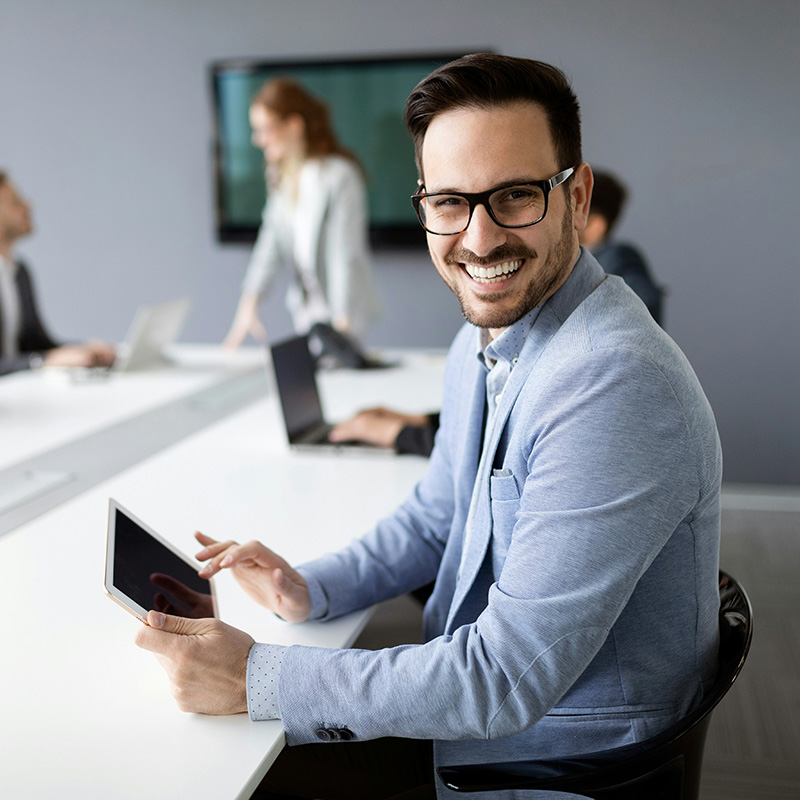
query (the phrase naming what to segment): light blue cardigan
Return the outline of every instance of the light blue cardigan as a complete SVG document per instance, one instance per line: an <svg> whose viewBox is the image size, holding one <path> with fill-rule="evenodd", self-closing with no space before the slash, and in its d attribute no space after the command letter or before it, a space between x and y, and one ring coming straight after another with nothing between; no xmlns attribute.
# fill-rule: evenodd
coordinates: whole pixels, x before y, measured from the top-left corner
<svg viewBox="0 0 800 800"><path fill-rule="evenodd" d="M455 339L447 362L441 425L427 474L396 513L346 549L302 567L318 612L332 618L437 580L425 612L425 644L370 651L291 647L284 654L279 686L281 715L289 745L315 741L319 727L347 728L359 740L388 736L434 739L436 764L556 757L614 747L647 737L664 728L698 701L714 675L717 646L720 450L713 414L687 360L621 279L607 275L585 250L569 279L541 310L503 392L485 453L479 462L486 373L476 357L478 330L466 325ZM471 524L470 549L461 559L466 524ZM477 494L473 519L467 520L473 489Z"/></svg>

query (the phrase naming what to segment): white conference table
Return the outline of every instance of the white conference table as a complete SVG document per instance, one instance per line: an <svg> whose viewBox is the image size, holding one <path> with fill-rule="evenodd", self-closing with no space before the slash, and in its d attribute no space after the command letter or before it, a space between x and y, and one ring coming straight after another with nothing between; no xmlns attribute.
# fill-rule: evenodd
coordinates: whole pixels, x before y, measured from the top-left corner
<svg viewBox="0 0 800 800"><path fill-rule="evenodd" d="M25 371L0 378L0 470L14 464L214 385L224 383L232 377L263 369L265 362L264 349L255 347L243 348L233 354L216 347L201 345L180 345L169 348L173 363L156 369L115 373L107 373L107 377L89 377L91 373L79 370L45 369L35 372Z"/></svg>
<svg viewBox="0 0 800 800"><path fill-rule="evenodd" d="M47 369L6 376L0 381L0 535L85 490L113 474L246 405L266 393L268 384L265 348L248 348L231 355L211 345L182 345L171 349L171 362L154 368L130 372L110 373Z"/></svg>
<svg viewBox="0 0 800 800"><path fill-rule="evenodd" d="M214 717L180 713L170 695L167 677L152 655L132 645L139 622L104 596L102 585L107 500L112 496L186 552L197 552L192 534L197 528L217 538L262 539L295 564L345 543L396 507L423 473L427 460L415 457L330 455L289 452L279 420L275 392L123 471L0 537L0 607L5 608L0 666L0 796L7 799L47 797L222 800L249 797L284 744L281 722L251 723L246 715ZM331 418L339 418L374 403L394 404L415 412L439 408L442 355L416 354L397 369L372 372L333 372L321 376L323 402ZM262 641L330 647L349 647L368 618L366 611L329 623L286 624L249 601L225 573L217 581L221 617Z"/></svg>

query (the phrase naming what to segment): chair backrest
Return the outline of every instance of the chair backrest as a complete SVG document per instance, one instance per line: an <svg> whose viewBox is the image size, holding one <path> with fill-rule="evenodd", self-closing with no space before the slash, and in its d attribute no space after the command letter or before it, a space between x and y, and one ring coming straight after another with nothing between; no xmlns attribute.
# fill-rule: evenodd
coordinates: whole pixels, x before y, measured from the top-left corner
<svg viewBox="0 0 800 800"><path fill-rule="evenodd" d="M720 640L717 675L711 689L701 703L670 728L658 735L637 745L610 751L606 755L612 765L608 774L617 773L608 787L600 782L593 792L585 792L586 796L600 800L637 800L646 796L649 800L696 800L699 796L700 775L705 741L711 713L728 692L741 671L749 651L752 639L752 607L743 587L728 573L719 571L720 608L719 612Z"/></svg>
<svg viewBox="0 0 800 800"><path fill-rule="evenodd" d="M448 787L457 791L484 791L516 788L568 792L599 800L698 800L703 751L711 713L730 689L740 672L748 654L752 638L752 606L742 586L729 574L719 571L720 612L720 644L717 676L713 686L701 703L669 729L646 741L607 751L572 757L564 761L514 762L490 765L471 765L438 768L439 775Z"/></svg>
<svg viewBox="0 0 800 800"><path fill-rule="evenodd" d="M751 645L752 635L752 610L750 602L742 586L729 574L719 571L720 608L719 612L720 634L720 644L717 675L713 686L706 697L694 710L684 717L672 728L650 741L656 743L673 733L677 735L690 728L712 711L730 689L742 669Z"/></svg>
<svg viewBox="0 0 800 800"><path fill-rule="evenodd" d="M748 654L752 639L752 606L742 586L729 574L719 571L720 608L719 612L720 640L717 675L712 689L700 704L671 728L642 745L654 755L657 766L649 772L645 768L639 782L654 786L660 782L658 797L694 800L699 797L702 759L711 713L727 693L740 673ZM616 798L636 797L623 791L617 794L597 794L598 798Z"/></svg>
<svg viewBox="0 0 800 800"><path fill-rule="evenodd" d="M715 687L720 693L717 697L709 697L708 702L714 701L709 710L713 709L729 689L738 676L748 655L752 639L752 609L749 599L741 585L727 573L720 571L719 576L720 608L720 665Z"/></svg>

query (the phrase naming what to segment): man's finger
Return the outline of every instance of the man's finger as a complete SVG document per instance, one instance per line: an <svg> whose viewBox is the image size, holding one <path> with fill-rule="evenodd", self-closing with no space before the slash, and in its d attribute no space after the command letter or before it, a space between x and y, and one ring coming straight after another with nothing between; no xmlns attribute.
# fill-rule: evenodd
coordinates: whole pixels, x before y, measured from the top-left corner
<svg viewBox="0 0 800 800"><path fill-rule="evenodd" d="M194 535L198 542L205 546L207 546L218 543L218 541L211 537L197 530Z"/></svg>
<svg viewBox="0 0 800 800"><path fill-rule="evenodd" d="M209 578L222 569L230 568L242 563L250 561L254 565L265 567L272 566L276 561L276 555L257 541L252 541L242 545L238 545L232 542L227 544L226 549L208 548L209 554L213 554L213 558L197 573L202 577Z"/></svg>
<svg viewBox="0 0 800 800"><path fill-rule="evenodd" d="M238 545L232 539L224 542L215 542L204 547L202 550L195 554L195 557L200 561L207 561L216 557L230 548Z"/></svg>

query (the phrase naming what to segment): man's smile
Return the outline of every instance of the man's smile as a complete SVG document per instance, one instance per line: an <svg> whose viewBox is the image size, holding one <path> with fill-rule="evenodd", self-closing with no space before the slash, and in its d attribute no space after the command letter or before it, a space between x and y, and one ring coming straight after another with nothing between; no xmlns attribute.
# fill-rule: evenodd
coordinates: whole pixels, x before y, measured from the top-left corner
<svg viewBox="0 0 800 800"><path fill-rule="evenodd" d="M524 258L504 261L492 266L486 267L465 263L463 267L470 277L477 282L486 284L497 283L506 280L519 270L524 262Z"/></svg>

